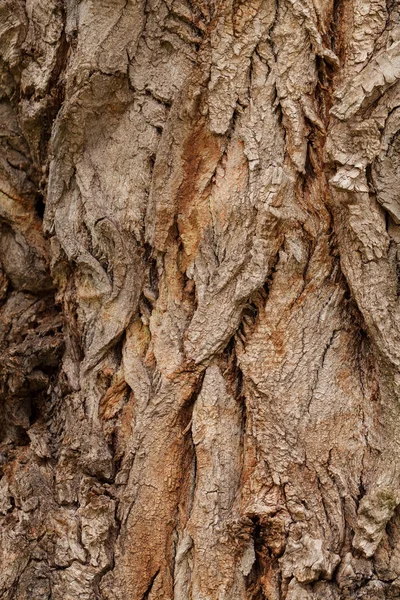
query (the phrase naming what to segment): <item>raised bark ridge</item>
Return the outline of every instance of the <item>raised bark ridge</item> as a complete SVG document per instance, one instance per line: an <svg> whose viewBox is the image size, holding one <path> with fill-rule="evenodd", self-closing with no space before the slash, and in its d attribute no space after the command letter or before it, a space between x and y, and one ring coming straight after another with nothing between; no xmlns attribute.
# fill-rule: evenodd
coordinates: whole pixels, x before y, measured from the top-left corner
<svg viewBox="0 0 400 600"><path fill-rule="evenodd" d="M0 161L0 398L3 417L0 426L0 598L70 600L320 600L397 598L400 593L400 446L399 184L400 14L395 2L380 0L213 0L4 0L0 7L1 146Z"/></svg>

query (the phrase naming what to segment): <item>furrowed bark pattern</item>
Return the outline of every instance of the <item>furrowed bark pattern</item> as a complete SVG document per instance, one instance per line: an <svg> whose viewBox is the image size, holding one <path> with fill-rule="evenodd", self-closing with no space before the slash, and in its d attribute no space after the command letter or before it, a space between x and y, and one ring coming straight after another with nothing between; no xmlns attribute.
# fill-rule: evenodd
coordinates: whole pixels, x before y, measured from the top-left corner
<svg viewBox="0 0 400 600"><path fill-rule="evenodd" d="M380 0L4 0L0 7L1 138L0 175L0 398L3 414L0 430L0 598L71 600L293 600L386 599L400 596L400 407L399 224L400 12L395 2Z"/></svg>

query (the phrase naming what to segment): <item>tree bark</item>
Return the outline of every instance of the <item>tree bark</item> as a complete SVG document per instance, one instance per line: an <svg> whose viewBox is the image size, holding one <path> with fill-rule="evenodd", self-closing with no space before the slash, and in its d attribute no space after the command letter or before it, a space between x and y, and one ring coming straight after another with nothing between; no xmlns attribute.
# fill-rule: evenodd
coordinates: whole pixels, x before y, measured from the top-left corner
<svg viewBox="0 0 400 600"><path fill-rule="evenodd" d="M400 136L400 8L395 0L2 0L0 7L1 146L0 161L0 597L4 600L301 600L380 599L400 597Z"/></svg>

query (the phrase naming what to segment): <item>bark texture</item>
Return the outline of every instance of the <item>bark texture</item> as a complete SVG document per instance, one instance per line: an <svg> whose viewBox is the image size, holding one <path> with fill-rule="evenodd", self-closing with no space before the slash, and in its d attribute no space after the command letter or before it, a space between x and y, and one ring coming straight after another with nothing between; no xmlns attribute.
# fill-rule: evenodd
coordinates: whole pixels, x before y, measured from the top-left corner
<svg viewBox="0 0 400 600"><path fill-rule="evenodd" d="M400 597L400 8L394 0L0 0L0 404L0 599L5 600L381 600Z"/></svg>

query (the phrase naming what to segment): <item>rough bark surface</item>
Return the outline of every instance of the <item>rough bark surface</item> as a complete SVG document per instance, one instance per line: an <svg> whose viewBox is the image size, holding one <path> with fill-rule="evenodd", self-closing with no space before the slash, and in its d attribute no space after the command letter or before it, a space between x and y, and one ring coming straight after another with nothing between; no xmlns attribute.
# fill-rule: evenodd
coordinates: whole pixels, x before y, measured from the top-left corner
<svg viewBox="0 0 400 600"><path fill-rule="evenodd" d="M5 600L320 600L399 598L400 588L400 8L394 0L1 0L0 5L0 599Z"/></svg>

